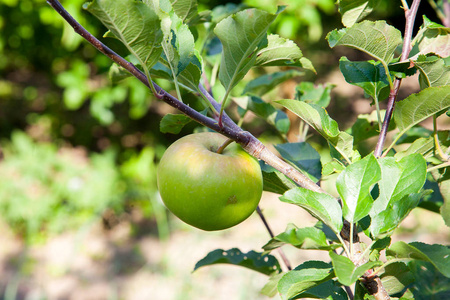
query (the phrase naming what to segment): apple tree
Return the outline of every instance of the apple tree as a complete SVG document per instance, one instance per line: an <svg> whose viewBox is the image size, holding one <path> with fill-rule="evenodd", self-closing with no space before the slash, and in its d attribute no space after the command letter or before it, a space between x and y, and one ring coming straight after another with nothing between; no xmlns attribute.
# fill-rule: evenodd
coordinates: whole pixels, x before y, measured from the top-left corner
<svg viewBox="0 0 450 300"><path fill-rule="evenodd" d="M267 295L279 294L282 299L314 298L325 299L423 299L435 295L449 296L450 250L448 245L398 241L393 243L390 237L412 210L419 206L439 214L450 225L450 167L449 155L450 137L448 131L439 131L437 118L450 116L450 47L449 10L447 1L431 1L442 20L443 25L431 21L425 16L416 16L421 0L397 1L404 11L405 29L403 33L383 20L365 20L381 0L337 1L343 27L329 32L326 39L330 47L351 47L363 53L370 59L355 62L344 56L339 60L339 68L348 83L360 87L373 102L374 114L360 115L348 130L342 130L326 111L330 101L330 86L303 82L298 85L294 99L267 99L267 94L282 83L306 72L316 72L311 62L294 42L275 34L268 34L271 25L284 10L282 5L272 13L258 9L232 5L216 7L210 11L198 11L196 0L121 0L94 0L83 7L99 19L108 29L105 36L119 40L129 53L125 56L120 56L87 31L55 0L47 0L49 4L84 38L113 61L110 72L114 82L131 75L136 77L159 99L179 110L180 114L167 114L161 121L161 131L175 133L192 120L206 128L222 135L223 149L232 141L259 161L264 191L280 194L280 200L303 208L318 220L314 227L298 227L290 223L284 232L273 234L260 208L255 208L272 237L263 247L263 252L253 251L244 254L237 248L227 250L215 249L198 262L195 268L221 263L238 265L269 276L268 284L262 290ZM280 155L275 154L251 133L242 129L244 118L249 111L264 120L276 130L285 142L274 146ZM292 268L281 249L284 244L303 250L328 251L329 261L308 261ZM397 97L403 78L417 74L421 90L399 101ZM309 137L312 132L322 137L329 147L327 163L311 145ZM287 136L291 126L287 111L300 118L298 141L288 141ZM182 101L182 90L189 91L203 102L204 110L197 110ZM281 67L278 71L247 80L246 73L255 68L273 67ZM336 174L337 198L320 186L321 181ZM169 157L163 168L195 168L181 158ZM154 82L156 78L171 82L176 92L174 96ZM364 147L369 137L378 139L375 148L365 152ZM433 130L426 130L419 124L430 117L433 121ZM271 251L280 251L284 266L272 255ZM421 22L420 29L413 35L415 21ZM198 227L205 229L216 229L209 223ZM187 220L194 213L183 211L179 215L187 214ZM387 101L385 110L380 108L381 101ZM394 134L393 140L387 139L388 131ZM362 235L371 242L361 242Z"/></svg>

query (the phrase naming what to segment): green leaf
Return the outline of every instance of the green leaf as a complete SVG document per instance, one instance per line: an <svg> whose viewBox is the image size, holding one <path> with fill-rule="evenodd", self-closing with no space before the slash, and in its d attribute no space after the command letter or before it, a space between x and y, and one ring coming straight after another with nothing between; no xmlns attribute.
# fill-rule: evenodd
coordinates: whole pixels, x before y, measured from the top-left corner
<svg viewBox="0 0 450 300"><path fill-rule="evenodd" d="M413 242L408 244L402 241L400 241L395 243L387 250L386 255L401 259L403 258L406 260L419 260L426 261L431 263L446 277L450 278L450 251L449 247L443 245L437 244L432 244L432 245L419 242Z"/></svg>
<svg viewBox="0 0 450 300"><path fill-rule="evenodd" d="M306 103L301 101L289 99L274 101L285 107L294 113L316 130L320 134L327 139L336 139L339 134L339 130L337 122L332 119L328 114L324 108L318 106L318 105Z"/></svg>
<svg viewBox="0 0 450 300"><path fill-rule="evenodd" d="M258 272L266 275L270 275L275 272L280 272L281 270L280 266L277 260L274 256L270 255L264 255L253 250L247 253L242 253L238 248L234 248L229 250L217 249L208 253L208 255L196 263L194 271L201 267L216 264L230 264L239 266L247 268Z"/></svg>
<svg viewBox="0 0 450 300"><path fill-rule="evenodd" d="M312 298L317 299L342 300L348 300L348 295L337 281L332 280L328 280L301 293L290 299L303 299L307 298L308 299Z"/></svg>
<svg viewBox="0 0 450 300"><path fill-rule="evenodd" d="M423 193L418 193L414 194L411 194L404 197L399 201L390 201L386 209L377 214L372 217L370 229L373 236L377 238L383 237L387 235L391 235L393 230L397 228L400 223L409 213L412 209L416 207L423 196Z"/></svg>
<svg viewBox="0 0 450 300"><path fill-rule="evenodd" d="M274 126L280 133L285 134L289 131L290 127L290 121L286 113L273 107L272 104L264 102L265 101L256 96L251 96L247 97L236 97L232 99L236 102L242 109L251 111L260 117L264 119L270 124Z"/></svg>
<svg viewBox="0 0 450 300"><path fill-rule="evenodd" d="M94 0L84 7L101 21L109 30L107 36L113 36L121 41L130 52L130 53L136 57L141 65L150 69L158 60L162 51L161 45L162 37L159 18L155 12L145 4L141 2L130 0L117 1L107 0Z"/></svg>
<svg viewBox="0 0 450 300"><path fill-rule="evenodd" d="M425 159L419 154L413 154L403 158L398 161L392 157L387 157L379 159L378 161L381 168L381 180L378 182L380 193L374 204L370 214L372 217L387 209L389 203L392 203L400 201L408 195L418 193L425 183L426 178L427 168Z"/></svg>
<svg viewBox="0 0 450 300"><path fill-rule="evenodd" d="M436 270L436 269L432 264L428 262L420 261L414 260L416 261L412 261L407 265L412 272L414 277L420 279L415 281L408 289L415 297L411 299L422 299L426 300L431 299L448 299L450 294L450 279L444 276Z"/></svg>
<svg viewBox="0 0 450 300"><path fill-rule="evenodd" d="M325 108L329 105L331 98L330 94L332 89L336 86L328 83L324 84L319 84L317 85L311 82L307 82L303 81L296 88L296 99L308 103L313 103L321 107Z"/></svg>
<svg viewBox="0 0 450 300"><path fill-rule="evenodd" d="M261 168L263 176L263 187L264 191L266 191L278 194L282 194L291 189L297 187L295 183L283 174L272 167L266 164L262 161L260 161Z"/></svg>
<svg viewBox="0 0 450 300"><path fill-rule="evenodd" d="M347 257L342 255L339 255L331 251L330 250L329 254L331 258L334 271L337 277L339 282L344 285L349 286L356 282L367 270L371 269L376 266L382 265L381 261L368 262L358 267Z"/></svg>
<svg viewBox="0 0 450 300"><path fill-rule="evenodd" d="M296 267L295 269L288 272L284 275L278 283L278 291L280 292L282 299L292 299L296 296L307 290L331 279L334 277L331 264L320 261L314 261L310 260Z"/></svg>
<svg viewBox="0 0 450 300"><path fill-rule="evenodd" d="M292 163L301 170L315 177L317 182L321 177L321 171L322 167L320 159L320 154L309 144L305 142L301 142L299 143L288 143L275 145L276 150L279 152L282 157Z"/></svg>
<svg viewBox="0 0 450 300"><path fill-rule="evenodd" d="M339 0L339 11L342 16L342 22L345 27L349 27L362 20L373 11L374 8L379 4L380 0Z"/></svg>
<svg viewBox="0 0 450 300"><path fill-rule="evenodd" d="M329 195L312 191L304 188L296 188L288 191L282 196L280 198L281 201L288 203L294 204L301 207L310 213L314 217L321 221L333 230L338 235L343 225L341 208L336 199Z"/></svg>
<svg viewBox="0 0 450 300"><path fill-rule="evenodd" d="M258 51L267 44L267 33L269 26L283 9L280 7L276 14L270 14L264 11L256 9L248 9L226 18L219 22L213 31L222 42L223 50L219 74L219 78L226 91L225 95L228 95L231 90L246 74L255 63Z"/></svg>
<svg viewBox="0 0 450 300"><path fill-rule="evenodd" d="M299 228L292 224L289 224L285 231L271 239L263 248L266 251L270 251L274 249L278 248L286 244L289 244L297 248L302 249L307 249L330 250L335 249L340 247L342 245L336 244L328 244L327 239L325 233L321 230L315 227L311 227Z"/></svg>
<svg viewBox="0 0 450 300"><path fill-rule="evenodd" d="M329 143L343 158L349 164L354 158L358 156L353 149L353 138L347 133L339 131L338 124L328 114L325 109L314 104L309 104L301 101L289 99L274 101L293 112L325 138Z"/></svg>
<svg viewBox="0 0 450 300"><path fill-rule="evenodd" d="M192 119L182 114L166 114L162 119L160 123L160 132L165 133L178 134L184 126L192 121Z"/></svg>
<svg viewBox="0 0 450 300"><path fill-rule="evenodd" d="M278 273L280 274L275 273L270 276L269 280L264 286L261 290L261 294L262 294L269 297L274 297L278 292L278 283L280 280L285 274L286 273Z"/></svg>
<svg viewBox="0 0 450 300"><path fill-rule="evenodd" d="M185 23L190 20L198 14L197 5L197 0L170 0L172 4L174 11Z"/></svg>
<svg viewBox="0 0 450 300"><path fill-rule="evenodd" d="M389 92L389 84L385 70L380 62L366 61L350 62L344 55L339 62L339 67L346 81L351 84L361 87L370 97L382 100L388 96ZM383 97L380 97L382 90L384 92Z"/></svg>
<svg viewBox="0 0 450 300"><path fill-rule="evenodd" d="M243 91L242 94L252 94L262 96L270 91L276 87L280 84L286 81L295 77L303 75L303 73L299 71L295 70L289 70L287 71L270 73L270 74L263 75L252 80L248 82Z"/></svg>
<svg viewBox="0 0 450 300"><path fill-rule="evenodd" d="M380 275L383 286L385 288L389 295L400 293L402 291L411 284L416 281L415 277L411 272L409 268L402 262L395 262L397 263L392 263L386 266L383 273Z"/></svg>
<svg viewBox="0 0 450 300"><path fill-rule="evenodd" d="M161 44L163 49L164 55L161 61L168 66L172 74L179 76L189 65L192 69L188 73L192 76L196 77L198 83L201 73L201 58L195 48L195 43L194 38L189 28L175 12L169 0L162 0L158 1L154 0L145 0L143 1L158 14L160 20L161 28L164 37Z"/></svg>
<svg viewBox="0 0 450 300"><path fill-rule="evenodd" d="M381 179L381 170L376 158L371 154L362 159L350 165L341 173L339 175L336 182L336 186L343 202L343 214L345 219L351 223L355 223L367 215L371 209L373 201L370 190L373 185Z"/></svg>
<svg viewBox="0 0 450 300"><path fill-rule="evenodd" d="M379 135L379 127L377 113L378 112L374 111L370 114L362 114L358 115L358 118L351 128L351 134L354 139L354 143L357 144L368 139L368 138ZM387 131L390 131L396 128L395 122L391 121ZM385 114L386 110L381 110L380 113L381 118L383 121Z"/></svg>
<svg viewBox="0 0 450 300"><path fill-rule="evenodd" d="M412 46L417 46L419 51L412 59L422 54L434 53L444 58L450 56L450 29L443 26L439 24L432 22L425 16L423 16L424 22L416 36L412 42Z"/></svg>
<svg viewBox="0 0 450 300"><path fill-rule="evenodd" d="M417 61L413 61L414 65L418 68L420 73L419 77L419 81L421 89L424 89L431 86L437 86L450 85L450 64L446 64L445 60L440 58L436 56L425 57L420 55Z"/></svg>
<svg viewBox="0 0 450 300"><path fill-rule="evenodd" d="M355 24L351 27L339 30L333 30L327 35L327 39L331 48L342 45L357 49L366 53L376 59L384 62L386 65L393 59L395 50L402 42L401 32L394 27L389 25L384 21L378 21L374 22L370 21L363 21L363 22Z"/></svg>
<svg viewBox="0 0 450 300"><path fill-rule="evenodd" d="M345 166L340 162L336 159L333 159L332 161L325 164L322 169L322 176L326 176L330 175L334 173L339 173L345 169Z"/></svg>
<svg viewBox="0 0 450 300"><path fill-rule="evenodd" d="M400 131L400 136L407 132L411 128L428 118L442 111L444 111L450 108L450 85L437 87L430 87L425 89L418 93L410 95L405 99L397 103L396 108L394 111L394 119Z"/></svg>
<svg viewBox="0 0 450 300"><path fill-rule="evenodd" d="M300 49L292 40L286 39L274 34L268 35L268 45L260 50L257 55L255 66L281 66L302 67L310 70L316 72L310 61L303 57L303 55Z"/></svg>
<svg viewBox="0 0 450 300"><path fill-rule="evenodd" d="M409 155L417 153L423 155L423 156L428 153L434 149L434 140L433 136L428 138L418 138L406 149L402 151L396 153L395 156L396 159L401 159Z"/></svg>

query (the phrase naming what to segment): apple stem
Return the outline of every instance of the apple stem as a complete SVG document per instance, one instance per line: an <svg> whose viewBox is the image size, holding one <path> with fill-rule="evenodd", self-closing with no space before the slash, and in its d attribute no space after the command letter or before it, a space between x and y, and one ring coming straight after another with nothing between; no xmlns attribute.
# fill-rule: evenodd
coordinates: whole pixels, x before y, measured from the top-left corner
<svg viewBox="0 0 450 300"><path fill-rule="evenodd" d="M227 146L229 145L233 142L235 141L232 139L228 139L217 149L216 153L218 154L222 154L222 153Z"/></svg>

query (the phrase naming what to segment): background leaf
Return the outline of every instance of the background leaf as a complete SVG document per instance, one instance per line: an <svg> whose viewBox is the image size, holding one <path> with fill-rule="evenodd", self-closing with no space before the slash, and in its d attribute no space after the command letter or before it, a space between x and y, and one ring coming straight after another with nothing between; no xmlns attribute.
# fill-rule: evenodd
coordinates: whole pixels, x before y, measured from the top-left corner
<svg viewBox="0 0 450 300"><path fill-rule="evenodd" d="M280 84L290 79L303 75L303 73L299 71L295 70L287 70L289 71L275 72L258 77L248 82L243 91L242 94L254 94L260 96L262 96L278 86Z"/></svg>
<svg viewBox="0 0 450 300"><path fill-rule="evenodd" d="M343 214L345 219L351 223L357 222L368 214L372 206L373 200L370 191L371 186L381 179L381 170L379 165L374 156L371 154L363 159L350 165L341 173L339 175L336 182L336 186L343 202Z"/></svg>
<svg viewBox="0 0 450 300"><path fill-rule="evenodd" d="M301 142L299 143L287 143L275 145L276 150L279 152L282 157L292 163L301 170L315 177L316 183L321 177L321 173L322 165L320 159L320 154L309 144L305 142Z"/></svg>
<svg viewBox="0 0 450 300"><path fill-rule="evenodd" d="M266 102L260 98L256 96L245 97L233 98L234 102L236 102L244 111L244 112L248 110L251 111L260 117L266 119L267 122L275 127L280 133L285 134L289 131L290 127L290 121L286 113L280 110L275 108L272 104Z"/></svg>
<svg viewBox="0 0 450 300"><path fill-rule="evenodd" d="M258 272L267 275L269 275L275 272L280 272L281 270L280 266L277 260L274 256L270 255L264 255L253 250L247 253L242 253L238 248L234 248L229 250L217 249L208 253L208 255L196 263L194 271L201 267L216 264L230 264L239 266L247 268Z"/></svg>
<svg viewBox="0 0 450 300"><path fill-rule="evenodd" d="M325 84L315 84L311 82L302 81L296 88L296 99L308 103L313 103L321 107L326 108L329 104L331 100L331 91L336 85L327 83Z"/></svg>
<svg viewBox="0 0 450 300"><path fill-rule="evenodd" d="M182 114L166 114L162 119L160 123L160 131L163 133L167 133L178 134L184 126L192 121L192 119Z"/></svg>
<svg viewBox="0 0 450 300"><path fill-rule="evenodd" d="M366 61L350 62L344 55L339 62L339 67L346 81L351 84L361 87L367 95L380 100L387 98L389 91L389 84L385 70L380 62ZM383 95L380 94L383 90Z"/></svg>
<svg viewBox="0 0 450 300"><path fill-rule="evenodd" d="M298 187L294 182L283 174L272 167L266 164L262 161L260 161L260 164L263 176L263 187L264 191L266 191L278 194L283 194L290 189Z"/></svg>

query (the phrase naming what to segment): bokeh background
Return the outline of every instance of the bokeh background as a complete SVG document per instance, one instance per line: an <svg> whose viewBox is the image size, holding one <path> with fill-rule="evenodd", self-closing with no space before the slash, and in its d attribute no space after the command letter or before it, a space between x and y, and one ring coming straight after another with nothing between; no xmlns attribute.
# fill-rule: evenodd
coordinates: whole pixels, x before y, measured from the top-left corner
<svg viewBox="0 0 450 300"><path fill-rule="evenodd" d="M213 249L238 247L244 252L252 250L260 251L269 237L256 213L238 227L219 232L204 232L183 224L165 210L158 195L155 177L157 163L167 146L180 137L199 129L196 124L190 123L177 135L159 133L159 123L162 117L173 109L155 99L141 83L131 78L117 84L112 84L107 76L111 62L78 36L44 0L0 0L0 295L0 299L150 299L161 300L194 299L268 299L258 293L267 281L266 277L238 267L220 265L202 268L192 273L195 263ZM371 112L370 100L365 99L362 91L346 83L338 70L338 58L344 54L351 59L362 59L361 54L347 49L329 49L324 37L332 29L342 26L333 0L245 0L241 3L273 11L276 5L287 4L287 8L272 26L271 31L296 41L306 57L312 60L318 72L286 83L271 95L279 99L293 96L296 85L301 81L335 84L329 114L345 129L350 126L358 114ZM450 240L450 233L438 215L418 209L402 224L397 239L444 243ZM303 210L278 201L277 195L265 193L260 204L275 233L283 231L289 222L304 227L315 223ZM68 11L95 36L101 37L105 30L101 23L82 9L84 0L62 1ZM384 0L371 19L386 19L400 30L404 28L404 18L399 1ZM244 125L269 145L278 141L276 134L260 120L252 118ZM287 247L285 251L294 266L308 259L324 259L319 251L301 251ZM199 0L199 10L211 9L215 6L242 2L219 0L211 1ZM418 89L415 79L404 81L401 98ZM426 14L432 20L438 21L434 12L424 0L418 15ZM106 43L121 54L126 50L110 38ZM186 94L183 98L195 108L200 104L194 96ZM169 83L159 82L168 91L172 88ZM321 148L321 140L317 139L317 147Z"/></svg>

